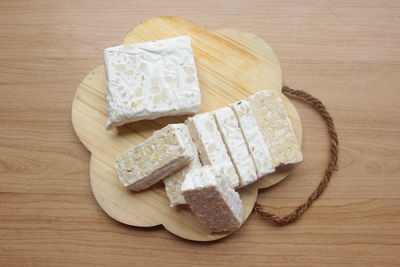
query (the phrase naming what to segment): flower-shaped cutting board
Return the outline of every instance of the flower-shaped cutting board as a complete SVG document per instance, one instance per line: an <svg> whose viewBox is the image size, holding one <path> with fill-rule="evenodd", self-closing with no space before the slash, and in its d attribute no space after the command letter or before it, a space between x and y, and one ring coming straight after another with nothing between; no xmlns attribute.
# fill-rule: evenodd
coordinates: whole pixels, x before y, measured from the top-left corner
<svg viewBox="0 0 400 267"><path fill-rule="evenodd" d="M210 234L204 230L188 207L170 208L162 182L142 192L133 192L123 187L118 179L113 165L117 155L138 144L151 135L153 131L171 123L183 122L187 116L168 117L131 123L122 127L107 131L106 126L107 113L105 96L106 84L104 69L102 65L92 70L84 79L77 89L72 106L72 122L77 135L86 148L91 152L90 171L90 181L94 196L99 204L109 216L122 223L134 226L148 227L162 224L167 230L185 239L200 241L208 241L223 238L230 233ZM158 17L146 21L133 28L124 39L123 44L149 41L184 35L191 35L202 98L202 105L198 113L211 111L248 96L260 90L272 89L280 92L282 85L281 70L277 57L265 41L253 34L234 29L207 30L182 18L172 17ZM244 207L244 218L248 217L257 199L258 189L268 187L277 183L287 176L291 167L284 167L249 186L239 190ZM281 95L294 127L298 140L301 140L301 123L298 113L288 99Z"/></svg>

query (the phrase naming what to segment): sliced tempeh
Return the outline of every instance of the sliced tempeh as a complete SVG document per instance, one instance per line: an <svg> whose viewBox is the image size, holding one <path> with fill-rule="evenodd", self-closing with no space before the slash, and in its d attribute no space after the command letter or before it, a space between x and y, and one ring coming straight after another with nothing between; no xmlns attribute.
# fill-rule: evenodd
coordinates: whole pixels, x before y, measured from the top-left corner
<svg viewBox="0 0 400 267"><path fill-rule="evenodd" d="M241 129L250 153L254 161L257 170L257 174L258 178L262 177L266 175L275 171L273 164L268 145L265 141L253 112L248 101L242 100L230 105L234 111L238 120Z"/></svg>
<svg viewBox="0 0 400 267"><path fill-rule="evenodd" d="M189 130L185 124L181 123L179 124L171 124L159 130L154 132L152 136L137 146L125 152L117 158L115 165L120 180L122 184L132 190L137 191L145 189L158 182L167 176L189 164L192 159L192 153L189 144L191 140Z"/></svg>
<svg viewBox="0 0 400 267"><path fill-rule="evenodd" d="M252 157L250 155L246 144L234 112L230 107L224 107L213 112L217 125L222 137L240 180L240 187L242 187L252 183L257 180L256 168L253 161Z"/></svg>
<svg viewBox="0 0 400 267"><path fill-rule="evenodd" d="M270 90L265 90L252 95L248 99L257 120L258 124L265 139L268 143L273 161L273 166L275 167L282 164L296 163L302 161L303 158L300 145L297 141L291 122L283 105L282 100L277 92Z"/></svg>
<svg viewBox="0 0 400 267"><path fill-rule="evenodd" d="M186 122L188 126L193 139L197 147L200 154L200 158L204 166L205 165L212 165L221 164L225 165L225 174L229 179L233 187L237 187L239 184L239 179L221 136L219 132L214 118L211 113L203 113L190 118Z"/></svg>
<svg viewBox="0 0 400 267"><path fill-rule="evenodd" d="M224 174L223 167L220 165L208 165L201 168L189 172L186 177L181 189L186 200L202 225L210 232L230 232L238 229L243 221L243 209L242 202L239 195L231 186L229 180Z"/></svg>
<svg viewBox="0 0 400 267"><path fill-rule="evenodd" d="M187 204L181 192L181 186L185 178L185 175L190 171L194 169L202 168L202 165L199 158L198 151L193 141L190 139L188 143L188 148L193 157L193 158L189 165L174 173L163 180L165 187L166 193L170 201L170 206L173 207L179 205Z"/></svg>

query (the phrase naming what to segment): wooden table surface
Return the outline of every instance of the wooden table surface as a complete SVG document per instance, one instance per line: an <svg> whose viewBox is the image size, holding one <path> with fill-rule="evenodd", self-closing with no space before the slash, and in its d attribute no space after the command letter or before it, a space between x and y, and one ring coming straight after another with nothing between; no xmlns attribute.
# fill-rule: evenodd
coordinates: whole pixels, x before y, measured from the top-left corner
<svg viewBox="0 0 400 267"><path fill-rule="evenodd" d="M80 264L119 265L194 265L215 266L225 265L262 266L323 266L327 265L400 266L400 91L400 1L243 1L191 1L187 0L159 1L11 1L1 0L0 7L0 265L76 265ZM72 129L70 113L72 100L77 85L92 68L102 63L102 51L106 47L118 44L129 30L139 22L158 15L173 15L187 18L209 29L238 28L258 34L271 45L281 62L285 83L293 87L306 90L322 100L334 117L340 138L340 152L339 171L334 175L327 191L299 221L286 227L277 227L253 214L237 233L221 241L202 243L185 241L158 227L147 229L125 226L108 217L96 203L89 186L89 154L79 142ZM325 125L316 113L303 103L294 101L303 119L305 160L284 182L260 193L259 202L283 215L302 202L318 183L327 160L328 143Z"/></svg>

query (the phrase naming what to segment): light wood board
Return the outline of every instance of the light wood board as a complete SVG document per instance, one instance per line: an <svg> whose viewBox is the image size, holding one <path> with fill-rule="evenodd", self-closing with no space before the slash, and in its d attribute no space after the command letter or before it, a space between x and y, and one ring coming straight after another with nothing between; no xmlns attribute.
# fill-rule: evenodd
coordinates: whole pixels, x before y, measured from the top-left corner
<svg viewBox="0 0 400 267"><path fill-rule="evenodd" d="M105 129L107 116L105 96L105 75L103 66L97 66L83 81L77 90L72 107L72 119L75 131L82 142L91 153L90 174L92 190L96 199L105 212L113 218L125 224L145 227L162 224L169 231L186 239L204 241L219 239L228 234L210 234L205 231L187 206L170 208L162 183L154 186L150 189L137 193L123 188L116 176L114 165L115 158L121 153L141 142L156 130L170 123L183 122L187 116L171 117L148 121L135 122L109 131ZM147 21L137 26L125 36L124 44L148 41L183 35L191 35L202 95L202 105L199 112L211 111L243 98L258 91L266 89L281 90L282 82L279 62L270 47L261 39L253 34L231 29L208 31L184 19L173 17L158 17ZM245 219L249 216L256 200L259 188L265 188L278 182L287 176L292 166L281 168L275 173L262 178L258 182L239 191L244 207ZM299 140L301 140L301 123L297 112L288 99L282 96Z"/></svg>

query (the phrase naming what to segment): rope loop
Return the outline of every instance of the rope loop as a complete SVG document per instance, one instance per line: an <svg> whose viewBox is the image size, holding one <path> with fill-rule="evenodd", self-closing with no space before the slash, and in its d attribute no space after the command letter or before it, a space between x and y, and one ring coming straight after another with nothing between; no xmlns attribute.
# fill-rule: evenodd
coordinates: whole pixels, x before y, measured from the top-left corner
<svg viewBox="0 0 400 267"><path fill-rule="evenodd" d="M337 166L339 147L339 143L335 125L331 116L322 102L305 91L292 89L283 85L282 92L287 96L297 97L302 99L309 104L320 114L327 124L327 128L330 139L330 156L324 176L315 190L311 194L305 202L297 207L289 214L285 216L279 216L270 211L266 211L262 206L257 203L255 205L255 210L264 218L272 221L281 226L286 225L295 221L302 215L325 190L333 173L337 170Z"/></svg>

